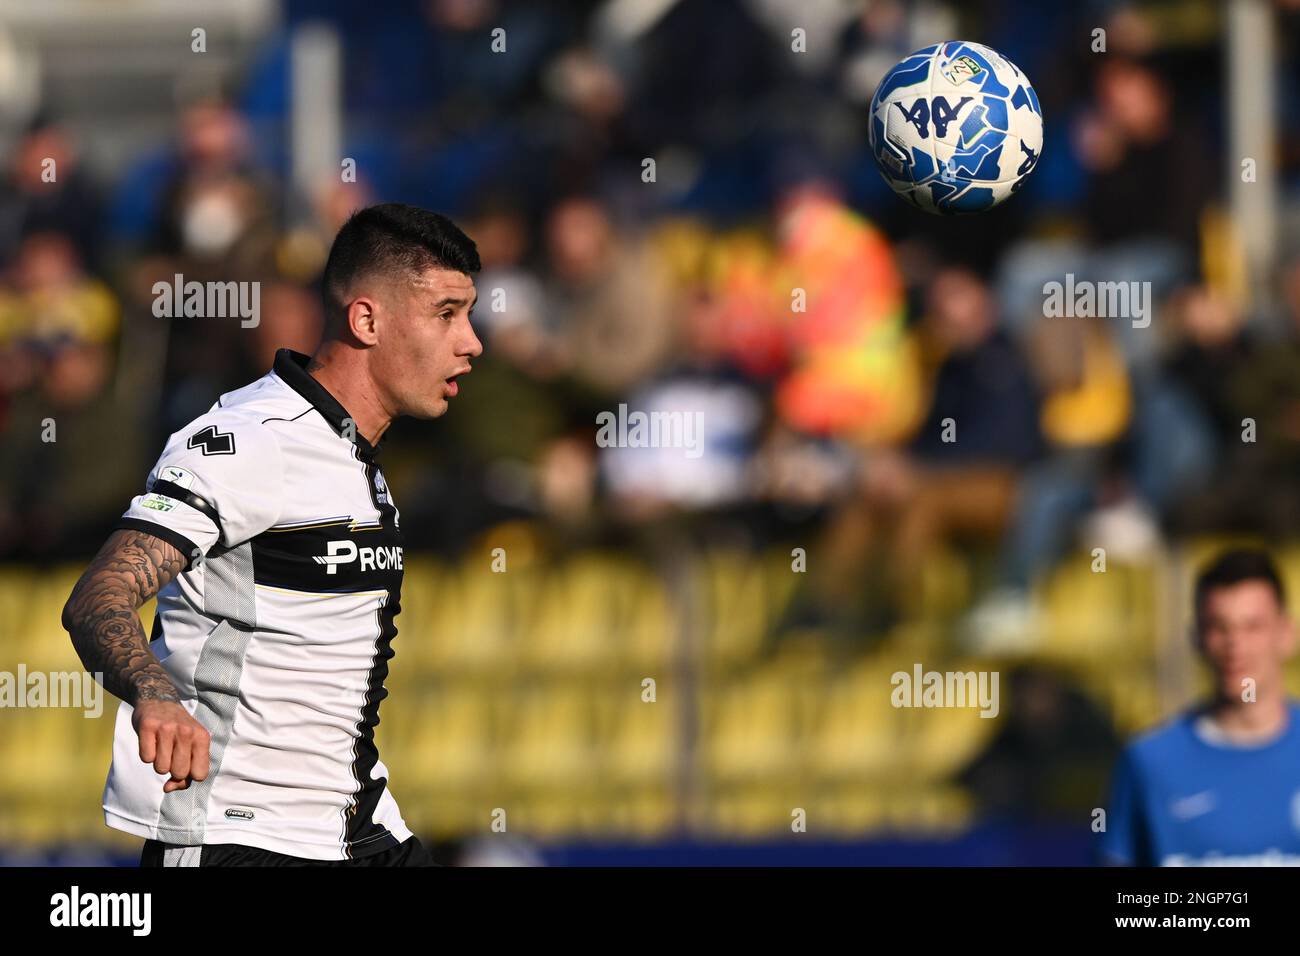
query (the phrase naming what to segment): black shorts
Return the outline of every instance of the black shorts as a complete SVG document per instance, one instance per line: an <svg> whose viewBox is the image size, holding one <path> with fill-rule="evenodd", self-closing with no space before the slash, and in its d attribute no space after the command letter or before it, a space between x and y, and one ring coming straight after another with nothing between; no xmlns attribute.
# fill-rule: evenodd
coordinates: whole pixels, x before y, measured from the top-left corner
<svg viewBox="0 0 1300 956"><path fill-rule="evenodd" d="M341 860L317 860L301 858L238 844L217 844L197 846L177 846L150 839L145 840L140 863L140 867L278 866L324 866L328 867L351 866L390 867L437 866L426 848L413 835L399 846L355 859Z"/></svg>

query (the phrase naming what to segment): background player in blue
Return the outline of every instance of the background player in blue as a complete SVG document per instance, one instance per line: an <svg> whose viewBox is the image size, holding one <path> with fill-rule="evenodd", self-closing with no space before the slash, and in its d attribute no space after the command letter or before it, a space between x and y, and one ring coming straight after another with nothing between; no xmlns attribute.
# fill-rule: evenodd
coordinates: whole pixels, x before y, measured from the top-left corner
<svg viewBox="0 0 1300 956"><path fill-rule="evenodd" d="M1300 704L1286 696L1283 665L1295 647L1295 629L1286 609L1284 589L1271 558L1262 551L1237 550L1224 553L1199 575L1195 590L1197 647L1215 676L1213 700L1138 739L1125 750L1117 766L1101 841L1101 861L1116 865L1300 865Z"/></svg>

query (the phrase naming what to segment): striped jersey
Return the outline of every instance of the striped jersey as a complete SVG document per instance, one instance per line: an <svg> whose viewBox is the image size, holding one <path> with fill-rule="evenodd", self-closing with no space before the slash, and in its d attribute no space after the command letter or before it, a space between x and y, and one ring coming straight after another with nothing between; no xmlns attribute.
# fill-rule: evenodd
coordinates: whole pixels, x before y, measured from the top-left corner
<svg viewBox="0 0 1300 956"><path fill-rule="evenodd" d="M398 613L403 564L398 514L372 448L336 399L306 371L307 356L282 348L266 376L221 397L208 412L171 436L147 483L118 524L163 538L190 558L184 571L159 592L151 648L179 690L184 707L212 734L209 776L183 790L163 794L164 776L142 761L129 703L122 703L117 713L113 758L103 799L107 824L136 835L183 846L235 843L317 860L351 859L395 847L411 835L387 786L388 771L379 759L374 738Z"/></svg>

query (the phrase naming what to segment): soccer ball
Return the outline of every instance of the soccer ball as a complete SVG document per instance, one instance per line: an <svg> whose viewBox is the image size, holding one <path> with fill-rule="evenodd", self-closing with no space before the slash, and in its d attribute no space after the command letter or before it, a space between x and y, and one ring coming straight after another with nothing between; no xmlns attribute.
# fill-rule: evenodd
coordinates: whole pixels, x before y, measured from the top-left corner
<svg viewBox="0 0 1300 956"><path fill-rule="evenodd" d="M987 211L1017 191L1038 162L1043 140L1042 114L1037 96L1027 77L1014 64L989 47L966 41L950 41L923 48L904 58L883 77L871 102L869 142L881 174L894 191L926 212L941 214L967 214Z"/></svg>

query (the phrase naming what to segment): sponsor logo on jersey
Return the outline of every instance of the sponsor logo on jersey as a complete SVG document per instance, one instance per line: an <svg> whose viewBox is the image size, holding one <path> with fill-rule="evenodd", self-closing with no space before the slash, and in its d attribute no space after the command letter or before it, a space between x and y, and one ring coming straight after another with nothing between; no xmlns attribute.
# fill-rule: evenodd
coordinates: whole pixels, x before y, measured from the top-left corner
<svg viewBox="0 0 1300 956"><path fill-rule="evenodd" d="M194 475L186 469L174 466L166 466L160 471L158 479L171 482L182 488L189 490L194 480Z"/></svg>
<svg viewBox="0 0 1300 956"><path fill-rule="evenodd" d="M1196 818L1212 811L1216 804L1214 792L1209 790L1176 799L1170 803L1170 812L1177 820L1184 821Z"/></svg>
<svg viewBox="0 0 1300 956"><path fill-rule="evenodd" d="M226 818L231 819L246 820L250 821L254 819L255 815L253 811L243 808L232 807L225 810L224 814Z"/></svg>
<svg viewBox="0 0 1300 956"><path fill-rule="evenodd" d="M195 477L193 473L183 468L175 466L164 466L159 472L156 480L169 482L183 489L190 490ZM174 498L161 493L151 492L144 497L140 503L142 507L161 512L169 512L175 508L179 502Z"/></svg>
<svg viewBox="0 0 1300 956"><path fill-rule="evenodd" d="M983 72L982 68L974 59L967 55L962 55L940 68L942 73L953 85L958 85L971 79Z"/></svg>
<svg viewBox="0 0 1300 956"><path fill-rule="evenodd" d="M326 566L326 574L335 575L340 565L359 562L361 571L380 570L403 570L403 552L401 546L358 547L354 542L345 540L328 542L326 554L313 556L315 562Z"/></svg>
<svg viewBox="0 0 1300 956"><path fill-rule="evenodd" d="M219 431L215 425L209 425L188 438L186 448L191 449L199 448L204 456L217 455L233 455L236 450L233 433Z"/></svg>

